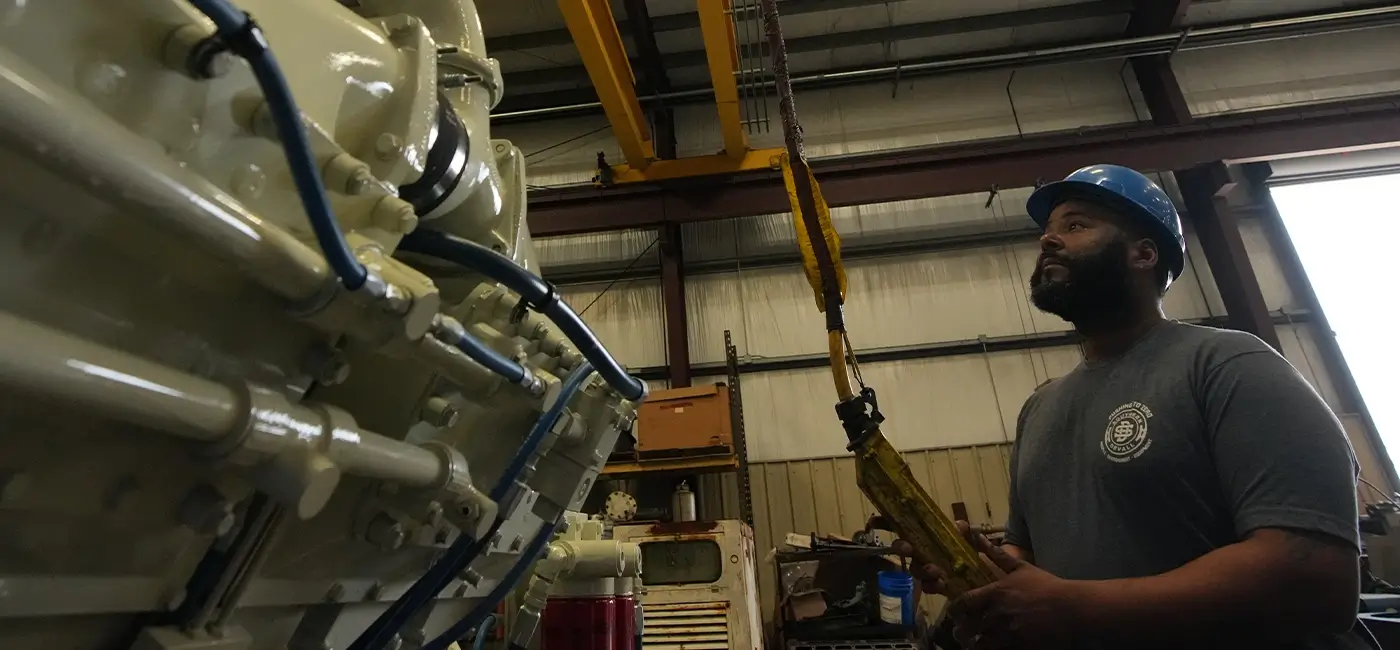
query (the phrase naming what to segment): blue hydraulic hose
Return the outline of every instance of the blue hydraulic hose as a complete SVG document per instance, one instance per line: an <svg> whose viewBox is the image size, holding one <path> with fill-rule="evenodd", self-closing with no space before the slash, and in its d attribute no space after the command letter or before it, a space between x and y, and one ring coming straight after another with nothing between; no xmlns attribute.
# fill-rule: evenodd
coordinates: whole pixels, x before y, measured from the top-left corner
<svg viewBox="0 0 1400 650"><path fill-rule="evenodd" d="M519 479L525 468L546 436L561 416L567 405L582 388L593 373L593 368L589 362L585 361L574 369L564 383L559 396L555 401L537 421L520 448L488 496L494 501L499 502L506 498L514 484Z"/></svg>
<svg viewBox="0 0 1400 650"><path fill-rule="evenodd" d="M476 629L475 636L473 643L473 650L484 650L486 640L496 623L497 619L494 614L489 614Z"/></svg>
<svg viewBox="0 0 1400 650"><path fill-rule="evenodd" d="M464 533L456 540L436 563L393 603L353 641L347 650L377 650L402 628L406 621L441 590L482 552L504 522L497 518L485 535L478 539L473 539Z"/></svg>
<svg viewBox="0 0 1400 650"><path fill-rule="evenodd" d="M594 366L605 381L626 399L636 401L642 399L646 392L645 383L629 374L607 351L574 310L561 300L551 285L498 253L476 243L448 234L421 228L404 237L400 245L401 250L423 254L452 262L479 272L503 284L520 295L526 302L552 320L564 334Z"/></svg>
<svg viewBox="0 0 1400 650"><path fill-rule="evenodd" d="M444 556L360 634L347 650L377 650L404 625L407 620L477 558L504 521L498 516L485 536L476 541L463 534L449 547ZM593 371L590 363L584 362L575 368L562 387L558 398L537 420L516 454L488 495L491 500L499 503L505 499L545 437L553 428L567 405L581 389Z"/></svg>
<svg viewBox="0 0 1400 650"><path fill-rule="evenodd" d="M436 638L422 646L420 650L443 650L481 624L494 611L496 607L523 577L525 573L538 557L552 538L557 526L556 522L544 524L514 565L485 598L476 605L467 615Z"/></svg>
<svg viewBox="0 0 1400 650"><path fill-rule="evenodd" d="M516 384L522 383L527 374L524 367L508 358L468 333L452 343L468 357L510 382Z"/></svg>
<svg viewBox="0 0 1400 650"><path fill-rule="evenodd" d="M343 237L328 200L301 117L284 76L261 31L248 15L226 0L189 0L192 5L214 22L218 35L231 51L247 60L264 96L281 142L291 175L317 241L330 266L347 289L357 290L365 283L369 272L355 257Z"/></svg>

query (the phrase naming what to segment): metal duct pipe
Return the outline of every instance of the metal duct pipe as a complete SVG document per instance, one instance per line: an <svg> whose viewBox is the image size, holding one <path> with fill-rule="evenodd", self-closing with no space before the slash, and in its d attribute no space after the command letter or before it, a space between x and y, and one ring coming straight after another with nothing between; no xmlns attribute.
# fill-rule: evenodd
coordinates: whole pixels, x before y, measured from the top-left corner
<svg viewBox="0 0 1400 650"><path fill-rule="evenodd" d="M237 266L260 286L299 305L318 304L333 294L335 280L323 256L282 229L249 212L245 206L198 174L177 165L156 144L133 133L91 105L87 100L44 80L45 76L7 49L0 46L0 141L73 183L83 185L95 195L129 209L130 215L147 219Z"/></svg>
<svg viewBox="0 0 1400 650"><path fill-rule="evenodd" d="M1200 28L1190 27L1164 34L1044 48L1009 53L956 57L903 65L890 65L846 71L816 73L793 77L791 83L795 89L878 80L900 76L957 72L1137 57L1248 44L1400 25L1400 6L1386 6ZM600 108L602 103L596 101L492 114L493 119L509 120L577 112ZM640 97L643 103L695 99L713 96L711 88L704 88ZM773 87L772 80L762 83L765 89Z"/></svg>
<svg viewBox="0 0 1400 650"><path fill-rule="evenodd" d="M465 501L484 502L484 496L472 487L464 458L452 448L432 444L420 447L358 428L349 413L325 405L293 403L279 393L254 386L228 386L0 312L0 382L6 389L54 399L107 417L207 444L203 453L248 468L258 487L293 508L302 519L311 517L323 507L338 483L340 473L398 482L411 487L445 489Z"/></svg>

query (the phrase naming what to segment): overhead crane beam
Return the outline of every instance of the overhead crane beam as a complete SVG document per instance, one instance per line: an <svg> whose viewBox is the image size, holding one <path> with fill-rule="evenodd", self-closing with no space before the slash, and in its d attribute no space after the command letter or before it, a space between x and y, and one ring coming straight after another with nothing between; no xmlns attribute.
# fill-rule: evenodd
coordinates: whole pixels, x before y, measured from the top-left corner
<svg viewBox="0 0 1400 650"><path fill-rule="evenodd" d="M735 75L739 62L730 0L696 0L709 72L712 84L723 139L725 155L733 159L741 159L748 150Z"/></svg>
<svg viewBox="0 0 1400 650"><path fill-rule="evenodd" d="M607 0L559 0L558 4L627 163L634 169L645 169L655 156L650 130L635 90L635 79L619 32Z"/></svg>

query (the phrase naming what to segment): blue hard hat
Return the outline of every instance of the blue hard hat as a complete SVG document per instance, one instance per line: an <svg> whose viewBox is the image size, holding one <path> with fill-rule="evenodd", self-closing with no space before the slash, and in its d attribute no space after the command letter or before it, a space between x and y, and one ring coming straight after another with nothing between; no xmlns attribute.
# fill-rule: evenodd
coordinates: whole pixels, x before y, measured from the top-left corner
<svg viewBox="0 0 1400 650"><path fill-rule="evenodd" d="M1082 199L1099 203L1143 224L1149 231L1170 271L1169 282L1176 279L1183 272L1186 244L1179 215L1167 193L1149 178L1137 171L1121 166L1102 164L1081 168L1060 181L1047 184L1037 189L1030 197L1027 203L1028 215L1044 230L1054 208L1068 199Z"/></svg>

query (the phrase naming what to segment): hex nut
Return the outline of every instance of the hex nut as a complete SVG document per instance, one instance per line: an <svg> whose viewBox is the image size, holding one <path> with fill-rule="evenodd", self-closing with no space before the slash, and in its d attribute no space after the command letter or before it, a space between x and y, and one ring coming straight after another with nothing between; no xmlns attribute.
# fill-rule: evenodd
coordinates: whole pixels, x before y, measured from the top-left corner
<svg viewBox="0 0 1400 650"><path fill-rule="evenodd" d="M421 419L432 426L440 428L449 428L455 426L459 418L459 411L447 398L434 396L426 400L420 414Z"/></svg>
<svg viewBox="0 0 1400 650"><path fill-rule="evenodd" d="M386 196L376 203L371 212L371 220L374 226L393 233L407 233L416 229L418 218L412 205L396 197Z"/></svg>

